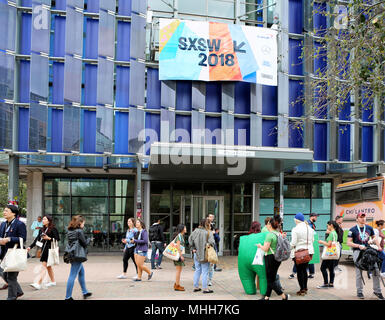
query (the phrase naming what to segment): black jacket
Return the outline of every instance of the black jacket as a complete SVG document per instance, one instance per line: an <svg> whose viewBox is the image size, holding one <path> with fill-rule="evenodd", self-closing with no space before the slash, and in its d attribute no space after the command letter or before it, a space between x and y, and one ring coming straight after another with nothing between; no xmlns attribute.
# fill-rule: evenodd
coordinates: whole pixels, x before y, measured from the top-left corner
<svg viewBox="0 0 385 320"><path fill-rule="evenodd" d="M0 247L1 248L0 259L3 259L6 253L9 248L13 248L16 243L18 248L19 246L19 238L23 238L24 244L26 241L26 234L27 236L26 226L23 222L15 218L12 222L9 229L7 233L6 234L7 225L7 221L3 222L0 226L0 238L3 238L10 237L11 239L12 240L5 245Z"/></svg>
<svg viewBox="0 0 385 320"><path fill-rule="evenodd" d="M157 241L165 243L166 242L163 230L163 226L161 224L155 223L149 228L154 228L156 234L155 239L151 239L150 241Z"/></svg>
<svg viewBox="0 0 385 320"><path fill-rule="evenodd" d="M51 248L51 244L52 240L47 240L41 239L41 236L43 232L44 232L46 228L44 226L43 228L39 230L38 236L34 239L33 243L29 246L31 249L36 246L36 242L39 241L41 241L43 245L42 249L45 250L47 250ZM46 235L49 237L58 241L60 240L59 232L58 231L56 228L52 228L51 230L47 231Z"/></svg>
<svg viewBox="0 0 385 320"><path fill-rule="evenodd" d="M79 228L78 229L70 230L69 229L67 234L68 238L68 244L71 245L77 240L79 240L80 245L84 247L85 248L89 245L90 241L90 239L87 239L85 236L83 229Z"/></svg>

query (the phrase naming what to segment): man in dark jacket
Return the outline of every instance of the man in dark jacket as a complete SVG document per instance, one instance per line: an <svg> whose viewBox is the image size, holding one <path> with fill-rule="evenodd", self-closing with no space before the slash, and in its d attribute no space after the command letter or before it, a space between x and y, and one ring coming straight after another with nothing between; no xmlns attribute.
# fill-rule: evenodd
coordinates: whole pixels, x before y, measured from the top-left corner
<svg viewBox="0 0 385 320"><path fill-rule="evenodd" d="M152 252L151 255L151 268L154 269L162 269L160 265L161 265L163 254L164 248L165 250L166 244L165 237L163 231L163 226L161 225L161 221L160 219L157 221L152 225L151 226L149 230L149 239L151 243ZM157 249L159 252L158 259L156 264L155 265L155 260Z"/></svg>
<svg viewBox="0 0 385 320"><path fill-rule="evenodd" d="M18 219L19 211L17 207L13 205L7 205L4 209L3 214L6 221L0 225L0 259L3 260L9 248L13 248L16 243L19 246L19 238L22 238L25 243L26 239L26 226L23 222ZM0 266L0 275L8 285L8 296L7 300L15 300L20 297L24 294L17 280L19 272L5 272Z"/></svg>

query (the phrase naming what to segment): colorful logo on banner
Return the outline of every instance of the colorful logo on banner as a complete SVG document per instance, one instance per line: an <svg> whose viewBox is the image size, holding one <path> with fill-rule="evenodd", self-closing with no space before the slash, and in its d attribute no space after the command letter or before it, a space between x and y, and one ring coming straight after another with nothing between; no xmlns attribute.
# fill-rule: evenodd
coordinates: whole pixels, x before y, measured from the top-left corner
<svg viewBox="0 0 385 320"><path fill-rule="evenodd" d="M187 21L175 19L160 19L159 62L159 80L190 80L213 81L243 81L273 86L277 86L277 31L271 29L213 22Z"/></svg>

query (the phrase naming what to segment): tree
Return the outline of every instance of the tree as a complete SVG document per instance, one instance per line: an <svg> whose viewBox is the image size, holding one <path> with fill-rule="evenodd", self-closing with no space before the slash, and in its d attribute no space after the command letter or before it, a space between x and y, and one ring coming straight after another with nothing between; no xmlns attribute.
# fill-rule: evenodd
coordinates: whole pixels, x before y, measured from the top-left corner
<svg viewBox="0 0 385 320"><path fill-rule="evenodd" d="M385 0L353 0L343 5L337 0L328 1L329 8L325 5L314 6L313 16L325 21L319 28L308 34L313 41L304 45L302 57L303 63L314 63L317 67L308 75L307 88L301 97L291 104L303 103L307 104L307 116L323 119L330 117L338 117L342 120L349 120L353 116L364 121L371 122L382 117L382 108L378 108L375 114L373 105L383 106L385 95ZM351 95L355 98L355 108L351 111ZM302 121L295 123L297 127L302 126ZM327 19L330 23L327 28Z"/></svg>
<svg viewBox="0 0 385 320"><path fill-rule="evenodd" d="M4 208L8 203L8 176L4 174L0 174L0 208ZM21 216L26 216L26 210L27 200L26 196L27 192L27 186L25 182L26 181L20 180L19 183L19 194L18 203L20 210Z"/></svg>

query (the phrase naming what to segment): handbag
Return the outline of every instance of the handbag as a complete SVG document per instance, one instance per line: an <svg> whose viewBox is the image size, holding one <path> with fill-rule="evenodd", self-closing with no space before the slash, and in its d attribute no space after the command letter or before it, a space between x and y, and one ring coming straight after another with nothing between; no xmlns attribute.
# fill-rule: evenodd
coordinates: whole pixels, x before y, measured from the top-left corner
<svg viewBox="0 0 385 320"><path fill-rule="evenodd" d="M20 238L19 239L20 248L17 248L17 244L15 244L13 248L8 249L8 250L0 265L4 272L16 272L23 271L27 269L27 250L23 248L23 240L24 239Z"/></svg>
<svg viewBox="0 0 385 320"><path fill-rule="evenodd" d="M309 250L307 249L299 249L299 250L295 252L295 262L297 265L307 263L311 261L312 259L312 255L309 254ZM308 227L306 224L307 232L307 245L308 243Z"/></svg>
<svg viewBox="0 0 385 320"><path fill-rule="evenodd" d="M63 258L64 262L67 263L71 263L74 261L79 262L83 262L87 261L87 249L82 246L79 241L79 239L78 239L71 244L67 244Z"/></svg>
<svg viewBox="0 0 385 320"><path fill-rule="evenodd" d="M51 247L48 252L47 267L55 265L59 265L59 248L58 243L56 239L52 239L51 243Z"/></svg>
<svg viewBox="0 0 385 320"><path fill-rule="evenodd" d="M178 261L180 258L180 254L176 243L175 242L176 237L175 239L168 244L163 252L163 255L170 259L174 261Z"/></svg>
<svg viewBox="0 0 385 320"><path fill-rule="evenodd" d="M205 260L212 264L217 264L218 262L218 257L216 252L213 246L208 243L207 243L206 244L205 256ZM209 234L209 232L208 231L207 238L207 242L208 242Z"/></svg>
<svg viewBox="0 0 385 320"><path fill-rule="evenodd" d="M331 246L324 246L321 258L324 260L338 260L340 256L340 246L338 242L333 240Z"/></svg>

